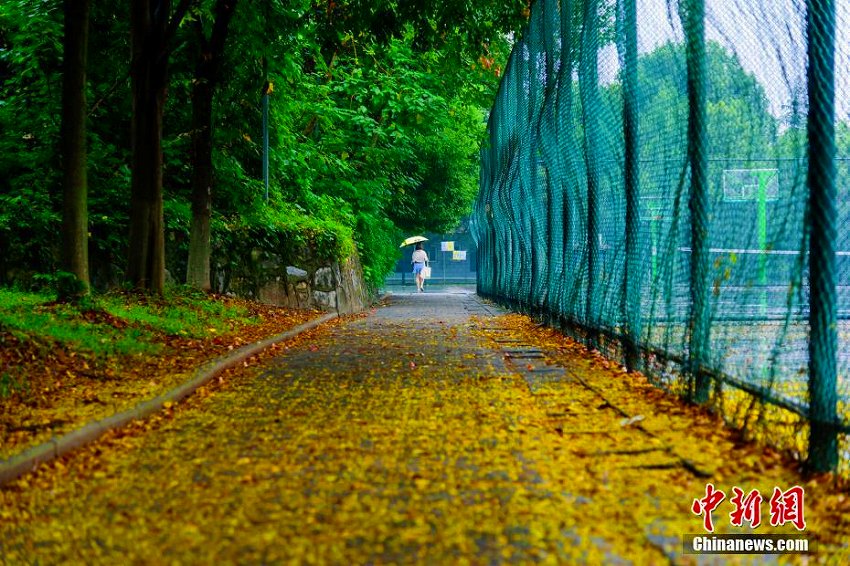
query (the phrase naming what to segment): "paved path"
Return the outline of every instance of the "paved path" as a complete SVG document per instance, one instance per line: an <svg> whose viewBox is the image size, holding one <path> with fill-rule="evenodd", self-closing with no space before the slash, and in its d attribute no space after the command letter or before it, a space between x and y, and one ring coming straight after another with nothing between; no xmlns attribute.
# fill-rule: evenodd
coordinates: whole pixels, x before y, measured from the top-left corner
<svg viewBox="0 0 850 566"><path fill-rule="evenodd" d="M3 563L171 564L384 563L521 563L652 564L683 560L680 534L698 531L702 520L688 512L692 499L704 495L705 471L719 482L725 480L709 459L699 461L699 446L677 447L674 439L692 422L665 414L653 419L651 402L618 404L617 390L632 399L626 385L610 385L610 374L592 373L587 358L570 367L553 363L545 344L534 344L512 330L498 311L461 289L440 293L396 294L373 313L322 329L258 368L240 371L215 391L204 390L167 416L118 434L0 492L0 555ZM750 479L770 474L770 464L761 463ZM647 426L626 421L639 413Z"/></svg>

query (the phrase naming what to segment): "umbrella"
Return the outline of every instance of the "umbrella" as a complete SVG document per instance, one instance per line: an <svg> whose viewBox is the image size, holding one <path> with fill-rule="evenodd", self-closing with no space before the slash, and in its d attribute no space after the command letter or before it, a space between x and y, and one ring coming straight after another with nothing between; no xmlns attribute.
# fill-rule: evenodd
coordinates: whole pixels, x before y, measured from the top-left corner
<svg viewBox="0 0 850 566"><path fill-rule="evenodd" d="M429 240L422 236L413 236L404 240L399 247L403 247L425 241Z"/></svg>

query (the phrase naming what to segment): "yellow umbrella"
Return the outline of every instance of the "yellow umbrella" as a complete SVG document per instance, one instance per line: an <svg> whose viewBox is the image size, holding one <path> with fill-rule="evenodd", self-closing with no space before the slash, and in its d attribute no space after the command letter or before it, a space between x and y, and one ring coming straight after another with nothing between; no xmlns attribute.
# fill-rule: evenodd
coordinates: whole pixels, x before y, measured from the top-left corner
<svg viewBox="0 0 850 566"><path fill-rule="evenodd" d="M412 236L405 239L399 247L403 247L421 242L429 240L422 236Z"/></svg>

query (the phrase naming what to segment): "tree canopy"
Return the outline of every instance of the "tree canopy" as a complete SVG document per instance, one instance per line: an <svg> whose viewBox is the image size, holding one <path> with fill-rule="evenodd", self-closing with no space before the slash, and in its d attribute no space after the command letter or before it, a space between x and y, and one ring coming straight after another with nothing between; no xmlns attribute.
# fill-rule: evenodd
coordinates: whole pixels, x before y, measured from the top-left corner
<svg viewBox="0 0 850 566"><path fill-rule="evenodd" d="M196 0L189 2L139 2L152 12L167 10L158 32L170 57L152 60L151 68L162 74L162 209L166 267L173 281L185 281L193 213L193 183L209 184L209 246L214 277L248 249L259 248L274 254L281 248L308 244L338 257L359 249L368 280L377 285L397 258L397 242L405 231L448 230L468 211L477 186L477 155L485 127L484 120L510 49L509 34L519 29L528 15L528 2L437 0L391 1L306 0L282 2ZM0 141L0 279L9 282L62 266L57 235L62 221L62 148L60 141L64 21L61 1L32 2L19 0L0 5L0 127L6 134ZM141 52L131 49L135 22L126 6L92 0L89 25L86 101L89 259L93 286L107 287L127 278L130 227L140 206L130 195L133 176L134 153L141 144L130 135L142 99L135 84ZM198 84L209 87L210 176L198 178L199 155ZM262 90L270 83L270 196L265 202L262 178ZM212 56L216 36L222 39L214 74L203 72L203 63ZM220 20L223 7L231 11L227 22Z"/></svg>

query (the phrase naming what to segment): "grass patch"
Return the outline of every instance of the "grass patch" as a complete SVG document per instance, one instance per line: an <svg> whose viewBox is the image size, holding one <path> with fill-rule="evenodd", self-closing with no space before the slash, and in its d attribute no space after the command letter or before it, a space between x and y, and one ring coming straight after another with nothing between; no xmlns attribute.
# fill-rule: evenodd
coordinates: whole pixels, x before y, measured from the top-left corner
<svg viewBox="0 0 850 566"><path fill-rule="evenodd" d="M175 336L200 339L234 330L237 327L256 322L246 307L235 305L227 305L221 302L211 301L206 296L193 294L184 295L172 292L162 299L139 303L138 297L119 295L105 295L100 300L101 308L110 314L133 324L142 325L153 331Z"/></svg>
<svg viewBox="0 0 850 566"><path fill-rule="evenodd" d="M51 295L0 288L0 331L5 331L22 342L31 342L46 348L57 346L69 351L107 357L157 353L162 350L161 335L200 339L226 333L256 321L247 308L240 305L230 305L211 300L204 294L177 289L162 298L151 298L136 295L114 294L101 295L87 298L79 304L56 303Z"/></svg>
<svg viewBox="0 0 850 566"><path fill-rule="evenodd" d="M33 342L42 347L59 346L68 350L93 354L97 356L126 355L150 353L156 353L160 347L147 341L146 331L135 328L120 328L100 322L92 322L86 319L82 308L71 304L56 304L51 295L24 292L0 288L0 326L22 342Z"/></svg>

